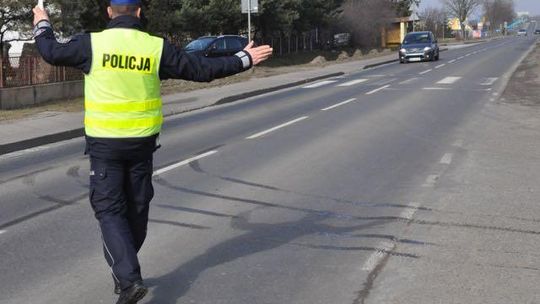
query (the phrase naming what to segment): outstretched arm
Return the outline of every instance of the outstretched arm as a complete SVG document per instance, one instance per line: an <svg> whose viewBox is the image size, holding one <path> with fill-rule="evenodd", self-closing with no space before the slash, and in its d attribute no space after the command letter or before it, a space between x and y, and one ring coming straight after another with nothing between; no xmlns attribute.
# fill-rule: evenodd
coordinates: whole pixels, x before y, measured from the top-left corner
<svg viewBox="0 0 540 304"><path fill-rule="evenodd" d="M252 42L242 51L233 56L214 58L210 58L186 53L182 50L178 50L176 47L165 40L164 48L160 70L160 77L163 79L181 79L202 82L208 82L215 79L230 76L245 71L267 59L271 56L273 49L266 45L254 48Z"/></svg>
<svg viewBox="0 0 540 304"><path fill-rule="evenodd" d="M39 52L46 62L53 65L57 65L74 67L79 69L86 73L90 71L92 58L90 36L86 34L76 36L66 43L59 43L56 39L47 12L40 7L36 6L33 10L34 14L34 36L36 43Z"/></svg>

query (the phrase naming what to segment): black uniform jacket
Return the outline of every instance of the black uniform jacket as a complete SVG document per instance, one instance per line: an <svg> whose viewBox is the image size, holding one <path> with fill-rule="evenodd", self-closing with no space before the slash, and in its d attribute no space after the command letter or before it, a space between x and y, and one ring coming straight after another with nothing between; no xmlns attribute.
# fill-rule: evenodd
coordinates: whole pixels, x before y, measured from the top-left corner
<svg viewBox="0 0 540 304"><path fill-rule="evenodd" d="M207 82L219 78L233 75L251 68L251 59L247 53L242 55L249 57L249 65L238 56L211 58L189 54L178 49L165 39L159 72L160 79L181 79L202 82ZM82 34L75 36L69 41L65 43L60 43L56 40L53 30L50 26L35 37L37 47L44 60L53 65L74 67L81 70L86 74L90 73L92 62L91 34ZM105 159L134 158L134 159L147 158L158 148L157 135L145 138L113 139L87 137L87 153L94 157ZM130 16L122 16L114 18L109 24L107 28L126 28L142 30L142 25L138 18Z"/></svg>

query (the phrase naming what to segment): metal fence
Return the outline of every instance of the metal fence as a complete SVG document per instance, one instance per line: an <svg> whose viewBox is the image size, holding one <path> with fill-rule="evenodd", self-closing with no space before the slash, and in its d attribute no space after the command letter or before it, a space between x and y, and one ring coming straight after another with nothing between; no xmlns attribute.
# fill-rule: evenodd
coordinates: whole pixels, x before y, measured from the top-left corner
<svg viewBox="0 0 540 304"><path fill-rule="evenodd" d="M52 66L48 64L40 57L34 57L24 56L22 57L10 57L2 59L2 69L0 69L0 88L9 88L51 83L69 81L81 80L85 77L82 72L73 68ZM302 52L307 52L319 49L331 48L331 41L314 32L309 32L301 34L294 34L256 40L261 44L268 44L273 47L276 56L280 56Z"/></svg>
<svg viewBox="0 0 540 304"><path fill-rule="evenodd" d="M82 80L84 76L82 72L74 68L62 67L55 67L48 64L40 57L9 57L2 59L2 69L0 69L0 88L7 88L27 86L67 81Z"/></svg>

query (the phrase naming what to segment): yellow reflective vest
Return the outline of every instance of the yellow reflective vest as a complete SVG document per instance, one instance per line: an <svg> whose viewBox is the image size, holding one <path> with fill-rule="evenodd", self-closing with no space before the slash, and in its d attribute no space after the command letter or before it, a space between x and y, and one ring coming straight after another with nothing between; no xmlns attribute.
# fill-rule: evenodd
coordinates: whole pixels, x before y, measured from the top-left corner
<svg viewBox="0 0 540 304"><path fill-rule="evenodd" d="M136 138L152 136L160 132L163 119L159 72L164 40L134 29L109 29L102 32L91 34L92 54L92 66L89 74L85 76L85 131L88 136L100 138Z"/></svg>

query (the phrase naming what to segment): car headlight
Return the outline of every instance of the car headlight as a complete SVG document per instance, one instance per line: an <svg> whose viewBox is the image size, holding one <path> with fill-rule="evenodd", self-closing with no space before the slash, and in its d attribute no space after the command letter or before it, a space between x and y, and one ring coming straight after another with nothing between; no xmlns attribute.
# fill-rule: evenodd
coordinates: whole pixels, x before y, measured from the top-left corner
<svg viewBox="0 0 540 304"><path fill-rule="evenodd" d="M424 52L428 52L432 50L432 48L430 47L425 47L424 50Z"/></svg>
<svg viewBox="0 0 540 304"><path fill-rule="evenodd" d="M402 48L401 50L400 48L400 53L405 53L408 51L404 48Z"/></svg>

